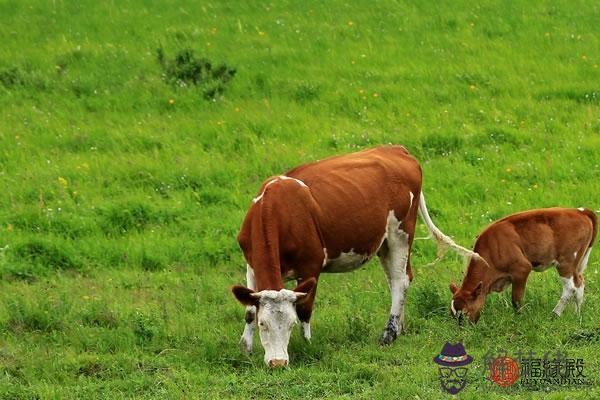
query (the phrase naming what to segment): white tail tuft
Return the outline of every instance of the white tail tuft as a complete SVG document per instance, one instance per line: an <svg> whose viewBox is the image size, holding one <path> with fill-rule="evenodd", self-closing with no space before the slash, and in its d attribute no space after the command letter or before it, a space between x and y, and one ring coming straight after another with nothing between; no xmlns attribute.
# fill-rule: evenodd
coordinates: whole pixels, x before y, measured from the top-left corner
<svg viewBox="0 0 600 400"><path fill-rule="evenodd" d="M419 202L419 212L425 223L431 236L436 240L438 247L436 262L442 258L446 252L448 248L450 248L459 254L465 257L472 257L476 259L484 260L479 254L455 243L452 239L443 233L432 221L427 209L423 192L421 192Z"/></svg>

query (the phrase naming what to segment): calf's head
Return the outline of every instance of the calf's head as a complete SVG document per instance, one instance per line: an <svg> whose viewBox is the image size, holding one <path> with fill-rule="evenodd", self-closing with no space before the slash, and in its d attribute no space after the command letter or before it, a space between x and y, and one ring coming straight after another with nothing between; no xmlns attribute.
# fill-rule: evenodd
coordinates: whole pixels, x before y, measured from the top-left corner
<svg viewBox="0 0 600 400"><path fill-rule="evenodd" d="M453 281L450 285L450 290L453 295L450 307L451 316L457 319L460 323L465 316L473 323L477 322L480 316L480 312L485 302L485 295L483 291L483 282L480 281L476 287L471 290L462 288L458 288Z"/></svg>
<svg viewBox="0 0 600 400"><path fill-rule="evenodd" d="M245 306L257 306L257 323L259 328L260 340L265 351L264 360L268 367L287 366L289 358L287 349L293 326L297 323L296 305L307 300L316 283L314 277L304 281L293 290L284 289L278 290L264 290L257 292L242 286L233 286L232 291L237 300Z"/></svg>

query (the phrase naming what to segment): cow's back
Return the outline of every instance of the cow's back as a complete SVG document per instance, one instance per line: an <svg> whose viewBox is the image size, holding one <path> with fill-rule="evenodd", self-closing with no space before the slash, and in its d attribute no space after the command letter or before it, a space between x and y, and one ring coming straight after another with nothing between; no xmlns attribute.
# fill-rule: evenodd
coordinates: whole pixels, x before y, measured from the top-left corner
<svg viewBox="0 0 600 400"><path fill-rule="evenodd" d="M406 215L413 201L418 201L421 189L421 170L417 161L401 146L382 146L354 153L330 158L320 161L303 165L288 171L286 175L300 180L306 184L318 207L320 228L327 245L331 247L332 255L353 248L355 252L369 253L378 245L384 232L389 211L393 210L399 219Z"/></svg>

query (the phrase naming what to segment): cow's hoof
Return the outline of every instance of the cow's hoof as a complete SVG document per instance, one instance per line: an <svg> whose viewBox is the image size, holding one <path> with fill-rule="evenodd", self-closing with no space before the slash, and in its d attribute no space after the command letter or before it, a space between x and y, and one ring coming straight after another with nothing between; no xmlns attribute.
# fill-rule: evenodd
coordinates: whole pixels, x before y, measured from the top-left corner
<svg viewBox="0 0 600 400"><path fill-rule="evenodd" d="M397 338L398 334L402 332L403 328L403 324L400 317L397 315L391 315L380 339L380 345L389 345Z"/></svg>
<svg viewBox="0 0 600 400"><path fill-rule="evenodd" d="M379 341L380 345L385 346L385 345L389 345L393 343L397 337L397 331L393 330L385 329Z"/></svg>

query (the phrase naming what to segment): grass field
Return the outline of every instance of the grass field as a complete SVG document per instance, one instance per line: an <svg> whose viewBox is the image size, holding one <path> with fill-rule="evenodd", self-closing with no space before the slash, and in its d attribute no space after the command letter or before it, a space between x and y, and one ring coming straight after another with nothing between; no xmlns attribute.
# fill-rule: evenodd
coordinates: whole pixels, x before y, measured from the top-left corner
<svg viewBox="0 0 600 400"><path fill-rule="evenodd" d="M428 206L437 225L462 245L472 246L475 235L493 219L520 210L547 206L600 207L600 45L599 4L585 1L511 2L356 2L191 3L147 1L55 1L0 1L0 399L95 398L408 398L433 399L442 397L433 358L445 342L461 340L474 359L462 398L526 398L542 396L517 385L504 390L484 380L482 356L493 350L563 351L585 361L585 373L596 381L591 389L554 388L544 396L558 398L600 398L600 255L593 252L586 273L586 299L580 321L571 304L559 320L549 316L562 290L554 270L530 276L523 312L515 316L510 305L510 291L489 297L479 325L459 327L448 317L449 282L462 280L464 260L451 254L434 266L423 266L435 259L435 244L425 241L416 242L413 259L415 278L408 293L407 330L390 348L377 345L390 308L387 284L377 260L355 273L322 276L313 319L313 343L307 346L295 330L290 343L291 368L272 371L264 369L259 339L252 357L243 356L238 347L245 312L228 291L231 284L244 283L245 265L235 239L244 215L262 180L305 162L382 143L404 144L422 163Z"/></svg>

